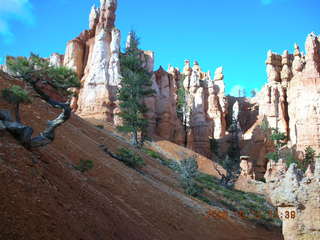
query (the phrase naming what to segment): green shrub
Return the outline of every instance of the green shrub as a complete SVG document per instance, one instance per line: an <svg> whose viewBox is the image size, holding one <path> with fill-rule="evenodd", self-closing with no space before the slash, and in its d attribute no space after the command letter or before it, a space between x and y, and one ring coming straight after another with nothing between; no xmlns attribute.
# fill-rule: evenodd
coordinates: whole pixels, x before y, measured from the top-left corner
<svg viewBox="0 0 320 240"><path fill-rule="evenodd" d="M104 126L102 125L96 125L96 127L100 129L104 129Z"/></svg>
<svg viewBox="0 0 320 240"><path fill-rule="evenodd" d="M126 165L132 168L139 168L145 165L145 163L143 159L133 151L125 148L119 148L117 154L118 159L124 163Z"/></svg>
<svg viewBox="0 0 320 240"><path fill-rule="evenodd" d="M1 91L3 99L9 103L15 105L15 109L16 121L19 122L20 122L20 115L19 111L20 107L20 104L29 104L31 103L31 99L28 94L28 92L24 90L24 89L17 85L13 85L12 87L8 88L6 88Z"/></svg>
<svg viewBox="0 0 320 240"><path fill-rule="evenodd" d="M286 139L286 137L285 133L279 132L277 129L273 128L272 129L272 133L270 137L271 140L276 141L282 141Z"/></svg>
<svg viewBox="0 0 320 240"><path fill-rule="evenodd" d="M286 165L289 169L289 167L292 163L296 163L299 168L300 163L301 162L297 160L292 153L290 153L286 155L284 160L285 160Z"/></svg>
<svg viewBox="0 0 320 240"><path fill-rule="evenodd" d="M309 167L307 166L314 163L315 155L316 151L310 146L309 146L305 148L305 154L303 162L304 168L305 168Z"/></svg>
<svg viewBox="0 0 320 240"><path fill-rule="evenodd" d="M180 172L181 171L180 168L180 164L176 161L168 159L164 159L160 162L165 166L166 166L172 170L176 172Z"/></svg>
<svg viewBox="0 0 320 240"><path fill-rule="evenodd" d="M201 186L196 183L195 179L198 175L198 167L196 159L194 157L190 157L190 158L185 159L180 162L180 170L181 186L183 187L186 194L196 197L200 196L203 192L204 190Z"/></svg>
<svg viewBox="0 0 320 240"><path fill-rule="evenodd" d="M14 85L9 88L6 88L2 90L2 97L8 102L12 104L23 103L27 104L31 103L31 100L29 96L28 97L28 92L24 90L24 89L17 85Z"/></svg>
<svg viewBox="0 0 320 240"><path fill-rule="evenodd" d="M183 188L185 193L191 196L196 197L200 197L204 190L203 187L202 187L196 183L193 179L184 179L181 181L181 185Z"/></svg>
<svg viewBox="0 0 320 240"><path fill-rule="evenodd" d="M278 162L279 158L278 154L276 153L278 152L270 152L268 153L267 153L265 157L270 160L272 160L276 162Z"/></svg>
<svg viewBox="0 0 320 240"><path fill-rule="evenodd" d="M162 158L160 154L150 149L148 149L144 148L143 151L149 156L156 159L162 160Z"/></svg>
<svg viewBox="0 0 320 240"><path fill-rule="evenodd" d="M306 152L305 157L303 161L296 159L293 153L287 153L284 159L286 163L286 165L289 169L289 166L293 163L295 163L296 164L298 169L303 170L301 171L305 172L308 166L308 165L312 163L312 154L314 154L314 150L309 148L308 150L306 147Z"/></svg>
<svg viewBox="0 0 320 240"><path fill-rule="evenodd" d="M195 157L191 157L186 159L185 159L180 162L180 173L183 178L193 178L197 176L198 174L198 165L196 160Z"/></svg>
<svg viewBox="0 0 320 240"><path fill-rule="evenodd" d="M80 163L78 165L74 166L74 170L75 169L83 173L93 168L93 161L91 160L80 160Z"/></svg>

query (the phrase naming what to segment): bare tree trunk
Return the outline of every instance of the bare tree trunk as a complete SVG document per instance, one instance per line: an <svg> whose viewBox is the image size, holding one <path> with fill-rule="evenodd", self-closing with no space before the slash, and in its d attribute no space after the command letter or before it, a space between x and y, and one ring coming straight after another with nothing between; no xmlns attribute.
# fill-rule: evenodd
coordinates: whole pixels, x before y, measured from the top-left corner
<svg viewBox="0 0 320 240"><path fill-rule="evenodd" d="M17 103L15 108L15 112L16 122L21 123L20 114L19 109L20 105L21 104Z"/></svg>

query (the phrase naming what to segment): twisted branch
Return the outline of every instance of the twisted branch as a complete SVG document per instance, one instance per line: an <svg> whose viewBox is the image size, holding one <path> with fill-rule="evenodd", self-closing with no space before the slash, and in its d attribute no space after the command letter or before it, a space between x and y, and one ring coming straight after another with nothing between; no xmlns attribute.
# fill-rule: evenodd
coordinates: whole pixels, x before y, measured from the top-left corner
<svg viewBox="0 0 320 240"><path fill-rule="evenodd" d="M54 140L55 136L55 129L61 125L69 119L71 115L70 100L64 103L53 100L38 87L37 84L39 80L34 81L27 81L33 88L39 96L42 99L52 106L52 107L62 109L62 113L56 118L47 122L47 127L44 131L40 133L40 135L33 138L32 137L33 132L33 128L25 125L21 123L12 121L12 117L8 113L4 114L4 111L0 111L0 119L8 132L9 132L19 141L27 148L33 148L42 147L49 144ZM26 77L23 78L26 79Z"/></svg>

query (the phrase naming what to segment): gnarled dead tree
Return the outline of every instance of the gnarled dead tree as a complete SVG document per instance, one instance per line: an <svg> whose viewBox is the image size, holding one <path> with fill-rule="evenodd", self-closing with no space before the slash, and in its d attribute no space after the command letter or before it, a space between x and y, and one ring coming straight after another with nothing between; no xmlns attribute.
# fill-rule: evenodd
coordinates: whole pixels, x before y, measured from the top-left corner
<svg viewBox="0 0 320 240"><path fill-rule="evenodd" d="M70 92L67 90L72 87L79 87L79 81L75 73L68 69L61 67L53 67L45 60L32 53L29 59L18 57L20 58L12 58L7 61L7 65L13 77L18 78L22 80L32 87L33 90L37 93L39 97L53 107L58 108L62 110L61 114L56 118L47 122L47 128L36 137L32 137L33 132L33 128L16 121L13 121L11 116L5 111L0 111L0 120L5 127L7 131L11 133L21 144L27 148L33 148L42 147L52 142L55 137L55 130L70 118L71 114L70 101ZM46 83L62 94L68 95L68 100L65 102L60 102L52 99L39 87Z"/></svg>

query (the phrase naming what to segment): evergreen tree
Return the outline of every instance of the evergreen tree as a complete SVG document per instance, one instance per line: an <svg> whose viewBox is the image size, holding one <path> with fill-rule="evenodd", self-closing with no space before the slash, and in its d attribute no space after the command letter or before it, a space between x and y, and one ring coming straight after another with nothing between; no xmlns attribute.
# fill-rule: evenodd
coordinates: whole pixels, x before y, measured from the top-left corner
<svg viewBox="0 0 320 240"><path fill-rule="evenodd" d="M311 146L307 146L305 149L305 153L303 162L303 166L306 170L308 166L309 165L314 165L315 162L316 152Z"/></svg>
<svg viewBox="0 0 320 240"><path fill-rule="evenodd" d="M186 194L196 197L198 197L203 193L203 189L200 185L199 186L195 180L195 179L198 175L198 165L195 156L185 159L180 162L180 179L182 187L183 187Z"/></svg>
<svg viewBox="0 0 320 240"><path fill-rule="evenodd" d="M2 97L8 102L15 105L15 110L16 122L20 123L21 122L20 118L19 107L20 109L20 104L27 104L31 103L31 99L28 95L28 92L23 89L20 86L16 85L11 86L13 87L3 89L2 92Z"/></svg>
<svg viewBox="0 0 320 240"><path fill-rule="evenodd" d="M41 83L42 84L48 84L62 95L67 96L71 96L71 93L69 92L69 88L76 87L80 87L80 82L75 72L72 70L65 67L57 67L51 66L48 60L42 58L35 54L31 53L29 58L22 57L12 58L13 57L8 58L6 64L9 70L14 77L21 79L35 89L39 95L41 93L36 90L40 90L37 86Z"/></svg>
<svg viewBox="0 0 320 240"><path fill-rule="evenodd" d="M120 112L119 114L123 121L122 126L118 127L119 131L128 132L132 134L132 144L139 147L143 142L138 140L138 132L142 133L145 132L148 125L148 121L144 116L148 110L144 102L144 98L153 95L154 91L151 88L152 84L151 79L151 75L146 68L143 67L143 63L141 59L143 52L138 49L139 40L135 32L131 32L130 42L127 46L125 53L120 55L120 68L122 77L118 94L118 98L120 102Z"/></svg>
<svg viewBox="0 0 320 240"><path fill-rule="evenodd" d="M227 155L225 159L221 164L226 170L226 175L221 177L223 178L221 180L223 185L232 185L236 180L240 173L240 156L239 135L239 124L237 119L233 117L232 119L232 123L230 127L229 132L231 136L230 144L228 150Z"/></svg>
<svg viewBox="0 0 320 240"><path fill-rule="evenodd" d="M0 116L7 130L17 138L25 147L30 148L42 147L52 142L55 137L55 129L68 120L71 115L70 100L72 96L68 88L76 87L80 87L80 82L75 72L64 67L56 67L50 66L49 61L33 54L29 58L21 57L14 58L12 57L8 58L6 64L11 75L15 78L23 81L34 90L37 96L53 107L61 109L62 113L56 118L47 122L47 128L36 137L32 137L33 131L32 127L21 124L19 120L19 113L16 122L12 122L10 117L6 116ZM8 100L17 103L17 102L24 103L29 101L26 93L21 89L14 87L15 88L3 92L5 97ZM60 102L53 99L44 91L48 85L62 95L69 99L65 102Z"/></svg>
<svg viewBox="0 0 320 240"><path fill-rule="evenodd" d="M226 186L232 186L240 174L240 153L239 134L241 130L238 118L239 114L239 105L237 101L233 106L231 124L229 130L230 138L229 145L226 156L224 160L220 159L219 158L218 163L226 170L226 174L220 172L218 168L216 166L215 168L220 176L221 176L221 184L225 185Z"/></svg>
<svg viewBox="0 0 320 240"><path fill-rule="evenodd" d="M183 85L183 82L186 76L182 74L181 77L180 84L179 82L179 87L177 91L177 105L176 109L178 118L180 119L184 128L185 136L184 144L185 148L187 145L187 141L188 137L187 133L188 131L188 127L189 117L191 112L191 108L188 106L187 102L188 94L188 90L185 89Z"/></svg>

